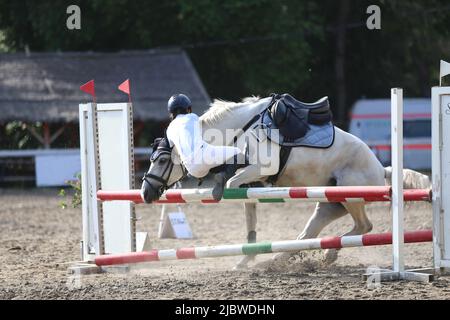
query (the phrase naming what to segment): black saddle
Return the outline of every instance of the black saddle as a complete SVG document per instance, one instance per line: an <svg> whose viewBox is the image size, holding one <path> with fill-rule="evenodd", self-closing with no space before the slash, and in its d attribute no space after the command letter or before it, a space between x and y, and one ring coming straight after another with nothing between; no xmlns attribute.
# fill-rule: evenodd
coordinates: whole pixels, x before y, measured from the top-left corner
<svg viewBox="0 0 450 320"><path fill-rule="evenodd" d="M319 113L326 112L330 110L330 107L328 97L324 97L315 102L311 103L306 103L295 99L295 98L288 94L284 94L284 95L275 96L281 99L283 99L284 102L289 104L291 106L296 109L308 109L315 113Z"/></svg>
<svg viewBox="0 0 450 320"><path fill-rule="evenodd" d="M270 129L278 129L285 140L294 141L305 136L310 129L310 125L318 126L329 125L332 119L332 114L327 96L313 103L307 103L296 100L295 98L288 94L278 95L280 94L272 94L272 101L268 109L268 114L272 120L271 123L267 124Z"/></svg>

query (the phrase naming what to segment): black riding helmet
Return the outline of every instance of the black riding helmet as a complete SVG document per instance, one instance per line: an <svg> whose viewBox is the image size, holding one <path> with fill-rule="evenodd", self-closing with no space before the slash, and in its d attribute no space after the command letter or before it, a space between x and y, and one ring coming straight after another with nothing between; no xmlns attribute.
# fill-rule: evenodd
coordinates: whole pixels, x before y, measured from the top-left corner
<svg viewBox="0 0 450 320"><path fill-rule="evenodd" d="M192 106L191 100L186 95L182 94L176 94L171 97L170 98L168 102L168 112L171 113L186 113Z"/></svg>

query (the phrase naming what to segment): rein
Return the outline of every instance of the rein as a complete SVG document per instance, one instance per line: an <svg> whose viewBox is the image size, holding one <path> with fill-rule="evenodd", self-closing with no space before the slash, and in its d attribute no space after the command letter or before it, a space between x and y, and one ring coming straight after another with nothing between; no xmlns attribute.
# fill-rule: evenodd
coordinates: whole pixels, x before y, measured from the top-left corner
<svg viewBox="0 0 450 320"><path fill-rule="evenodd" d="M274 94L271 94L272 99L267 107L261 112L253 117L247 124L243 126L242 131L233 138L233 142L235 145L239 137L243 134L255 123L260 119L263 113L270 109L279 97L279 95L272 93Z"/></svg>

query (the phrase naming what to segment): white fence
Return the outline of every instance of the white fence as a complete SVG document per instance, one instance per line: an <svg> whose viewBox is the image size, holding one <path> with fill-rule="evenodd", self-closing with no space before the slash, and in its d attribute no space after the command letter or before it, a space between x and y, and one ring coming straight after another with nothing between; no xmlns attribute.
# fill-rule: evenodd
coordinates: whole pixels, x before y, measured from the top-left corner
<svg viewBox="0 0 450 320"><path fill-rule="evenodd" d="M77 174L81 172L80 152L79 149L32 149L28 150L0 150L0 165L9 159L17 165L20 159L24 159L31 158L31 162L22 162L24 166L35 165L27 171L34 171L34 175L27 175L19 176L14 172L10 172L7 170L0 171L0 182L4 183L21 182L30 182L35 181L36 187L53 187L66 186L68 180L74 180ZM151 149L147 148L135 148L135 154L138 158L147 158Z"/></svg>

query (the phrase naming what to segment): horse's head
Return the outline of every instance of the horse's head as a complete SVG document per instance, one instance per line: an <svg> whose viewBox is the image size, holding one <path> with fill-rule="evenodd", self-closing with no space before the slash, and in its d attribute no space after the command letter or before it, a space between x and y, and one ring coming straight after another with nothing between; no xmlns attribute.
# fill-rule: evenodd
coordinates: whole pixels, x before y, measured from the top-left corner
<svg viewBox="0 0 450 320"><path fill-rule="evenodd" d="M176 161L177 157L174 153L167 139L168 138L157 138L152 145L152 152L150 158L150 165L149 169L143 178L143 182L141 188L141 194L143 199L146 203L150 203L156 200L158 200L165 190L169 188L184 176L183 168L180 164L180 161Z"/></svg>

